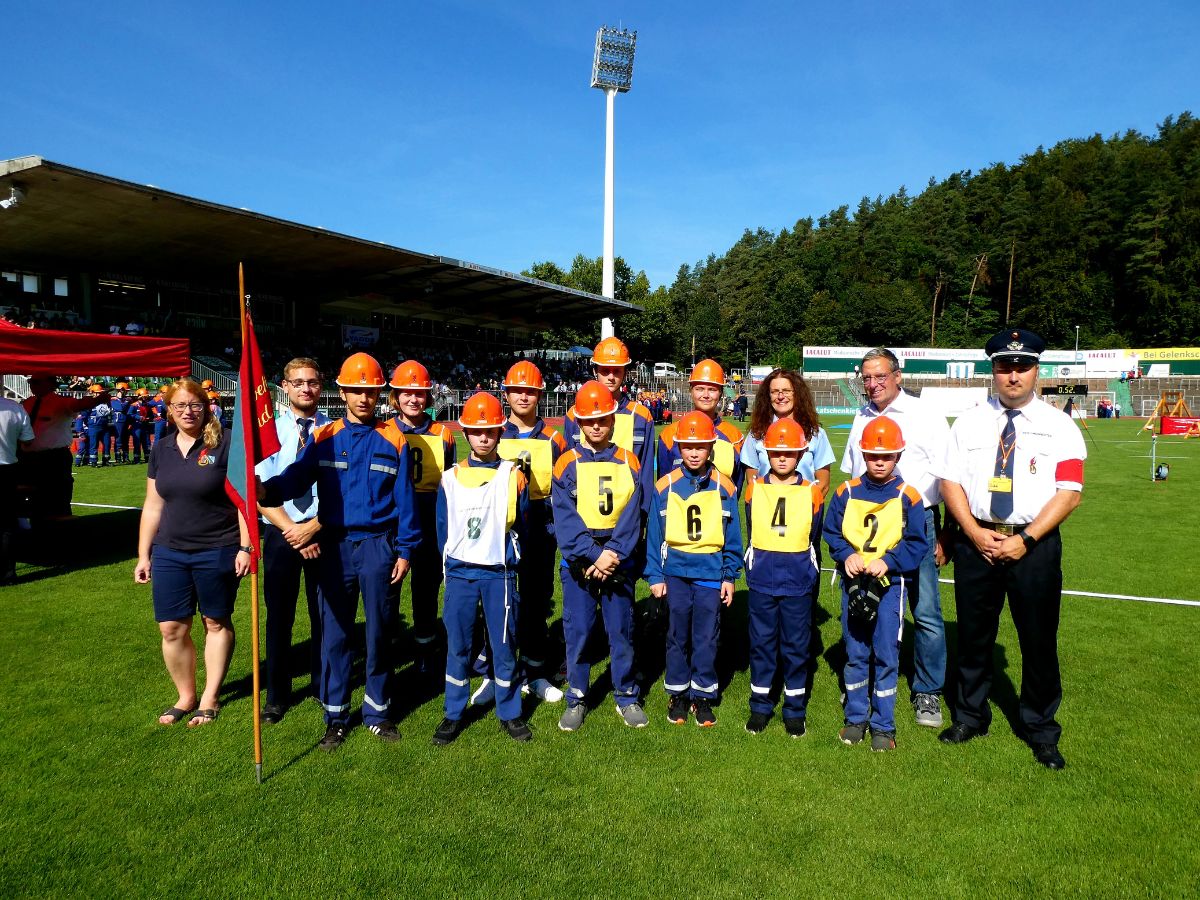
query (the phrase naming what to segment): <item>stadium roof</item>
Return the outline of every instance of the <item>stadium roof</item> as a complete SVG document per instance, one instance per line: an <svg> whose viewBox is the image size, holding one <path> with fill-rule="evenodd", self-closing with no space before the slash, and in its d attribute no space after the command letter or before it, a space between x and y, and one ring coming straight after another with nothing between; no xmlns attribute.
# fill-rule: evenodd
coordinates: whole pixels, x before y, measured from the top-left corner
<svg viewBox="0 0 1200 900"><path fill-rule="evenodd" d="M35 156L0 161L0 201L10 198L14 186L20 191L19 200L0 209L0 243L6 264L40 270L69 266L79 271L118 272L153 279L221 284L233 282L239 260L246 264L248 290L315 296L326 309L377 312L447 322L539 331L556 325L594 323L597 319L637 309L630 304L461 260L421 253L214 203L70 167Z"/></svg>

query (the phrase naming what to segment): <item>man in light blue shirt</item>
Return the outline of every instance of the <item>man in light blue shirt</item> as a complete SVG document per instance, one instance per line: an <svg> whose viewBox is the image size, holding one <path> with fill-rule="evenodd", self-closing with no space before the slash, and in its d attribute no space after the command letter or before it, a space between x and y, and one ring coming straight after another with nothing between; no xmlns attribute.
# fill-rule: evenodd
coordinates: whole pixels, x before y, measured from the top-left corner
<svg viewBox="0 0 1200 900"><path fill-rule="evenodd" d="M278 507L258 507L264 521L262 554L267 615L266 630L267 697L260 716L264 724L278 723L291 701L291 645L301 576L303 572L311 631L310 650L311 690L319 696L321 665L321 627L318 593L318 558L321 550L315 538L321 528L315 483L307 493ZM323 381L316 361L301 357L288 362L281 385L289 400L289 408L277 416L276 424L281 450L257 465L256 473L263 482L287 469L320 427L331 421L317 409Z"/></svg>

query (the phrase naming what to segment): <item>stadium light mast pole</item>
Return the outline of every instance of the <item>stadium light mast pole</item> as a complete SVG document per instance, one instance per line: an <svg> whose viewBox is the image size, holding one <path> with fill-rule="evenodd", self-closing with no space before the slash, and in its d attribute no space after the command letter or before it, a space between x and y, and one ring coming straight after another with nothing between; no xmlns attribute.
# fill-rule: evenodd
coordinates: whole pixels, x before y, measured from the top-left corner
<svg viewBox="0 0 1200 900"><path fill-rule="evenodd" d="M603 90L606 96L606 131L605 188L602 295L611 299L615 297L614 212L614 111L616 94L628 92L631 86L637 32L603 26L597 31L591 86Z"/></svg>

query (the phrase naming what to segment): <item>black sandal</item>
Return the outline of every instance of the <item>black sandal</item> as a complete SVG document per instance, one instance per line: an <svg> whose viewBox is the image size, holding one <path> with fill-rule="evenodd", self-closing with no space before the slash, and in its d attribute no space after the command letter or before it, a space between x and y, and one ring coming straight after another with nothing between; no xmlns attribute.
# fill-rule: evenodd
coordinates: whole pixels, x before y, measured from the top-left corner
<svg viewBox="0 0 1200 900"><path fill-rule="evenodd" d="M171 706L161 712L159 718L166 717L170 717L170 721L164 722L160 721L159 724L163 726L168 726L176 724L193 713L194 707L190 709L182 709L178 707Z"/></svg>
<svg viewBox="0 0 1200 900"><path fill-rule="evenodd" d="M219 712L219 708L212 708L206 709L202 708L194 711L188 719L188 723L189 727L195 727L209 724L218 718ZM208 720L206 721L197 721L199 720Z"/></svg>

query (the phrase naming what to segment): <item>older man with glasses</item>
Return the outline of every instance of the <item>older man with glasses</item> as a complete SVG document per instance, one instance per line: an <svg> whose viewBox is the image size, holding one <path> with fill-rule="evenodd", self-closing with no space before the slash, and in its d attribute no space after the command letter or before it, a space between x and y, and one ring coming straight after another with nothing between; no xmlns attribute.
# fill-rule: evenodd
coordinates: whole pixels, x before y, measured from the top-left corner
<svg viewBox="0 0 1200 900"><path fill-rule="evenodd" d="M947 655L944 621L941 608L938 568L945 560L944 548L938 542L941 495L936 469L941 464L949 436L949 428L944 417L932 410L918 398L903 390L899 361L893 352L884 348L873 348L864 355L860 370L868 401L856 414L841 465L841 470L856 478L864 474L866 466L858 441L870 420L885 415L899 424L905 437L906 448L897 469L902 479L921 493L924 505L925 525L929 548L919 567L915 594L910 595L914 629L914 674L910 685L917 724L932 728L941 727L943 719L939 697L944 687Z"/></svg>

